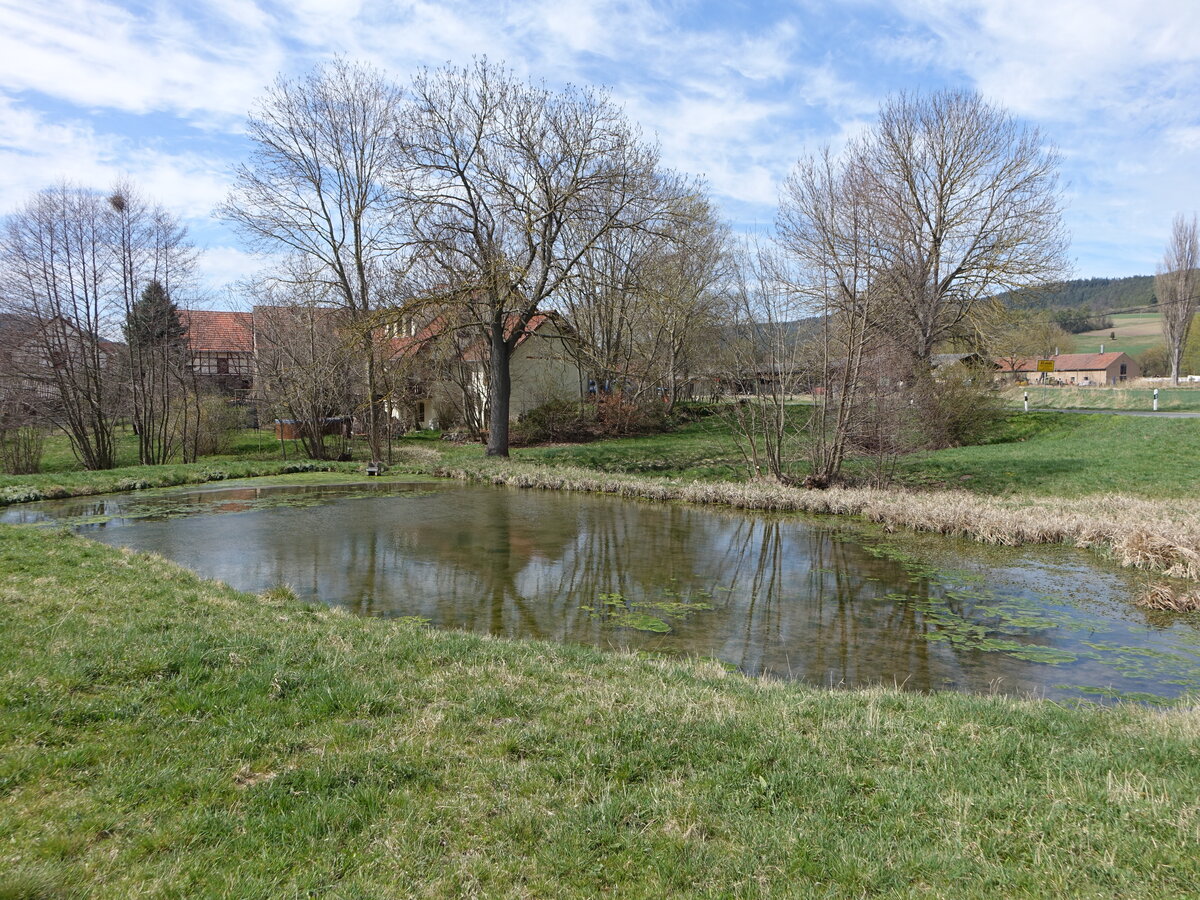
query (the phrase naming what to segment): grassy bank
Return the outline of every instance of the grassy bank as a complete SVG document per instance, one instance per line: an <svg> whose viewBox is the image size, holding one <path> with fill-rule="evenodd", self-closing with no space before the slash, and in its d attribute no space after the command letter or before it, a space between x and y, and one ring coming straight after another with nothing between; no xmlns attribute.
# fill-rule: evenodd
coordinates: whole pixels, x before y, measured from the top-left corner
<svg viewBox="0 0 1200 900"><path fill-rule="evenodd" d="M1200 580L1200 509L1191 501L1150 501L1124 495L1072 498L1015 498L985 497L963 491L917 492L905 489L835 488L819 491L762 482L743 484L692 481L607 473L578 468L538 466L511 460L478 459L434 466L432 472L440 476L526 488L606 493L630 498L726 505L741 509L859 516L892 529L906 528L961 537L998 545L1065 544L1098 550L1120 564L1171 577Z"/></svg>
<svg viewBox="0 0 1200 900"><path fill-rule="evenodd" d="M46 473L29 476L0 476L0 506L31 501L214 482L235 479L306 472L362 472L363 464L304 460L266 460L223 458L207 458L196 463L153 466L135 466L92 472L79 470Z"/></svg>
<svg viewBox="0 0 1200 900"><path fill-rule="evenodd" d="M1105 387L1031 386L1011 388L1005 392L1005 403L1012 408L1022 408L1024 393L1028 393L1031 407L1043 409L1077 409L1153 411L1153 386L1130 388ZM1172 388L1159 386L1159 411L1200 411L1200 384L1193 387Z"/></svg>
<svg viewBox="0 0 1200 900"><path fill-rule="evenodd" d="M1200 419L1160 419L1083 414L1032 413L1010 415L979 445L912 454L900 460L897 475L899 485L927 490L952 488L978 494L1012 497L1067 498L1118 494L1152 500L1200 500ZM576 445L515 449L512 459L555 467L584 468L611 474L649 475L702 481L746 481L747 469L726 423L716 417L695 422L673 433ZM480 449L472 444L440 457L451 463L480 458Z"/></svg>
<svg viewBox="0 0 1200 900"><path fill-rule="evenodd" d="M834 692L747 680L711 664L666 662L545 644L499 641L305 608L281 596L254 598L195 577L165 562L34 529L3 528L0 539L0 897L230 896L718 896L1167 897L1200 892L1195 785L1200 776L1196 709L1085 708L950 694L919 696L886 691Z"/></svg>

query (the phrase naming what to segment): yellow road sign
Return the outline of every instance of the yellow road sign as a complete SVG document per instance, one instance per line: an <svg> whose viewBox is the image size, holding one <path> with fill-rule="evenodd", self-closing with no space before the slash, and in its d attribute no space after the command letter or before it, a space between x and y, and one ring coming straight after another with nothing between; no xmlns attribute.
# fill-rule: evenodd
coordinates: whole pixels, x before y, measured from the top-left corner
<svg viewBox="0 0 1200 900"><path fill-rule="evenodd" d="M1037 372L1055 372L1055 362L1051 359L1045 359L1043 360L1038 360L1037 365Z"/></svg>

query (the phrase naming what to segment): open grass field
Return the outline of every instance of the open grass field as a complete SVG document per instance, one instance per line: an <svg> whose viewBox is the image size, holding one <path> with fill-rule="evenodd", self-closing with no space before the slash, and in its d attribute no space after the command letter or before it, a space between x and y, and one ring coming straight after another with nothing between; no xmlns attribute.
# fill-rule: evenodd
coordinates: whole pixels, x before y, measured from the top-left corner
<svg viewBox="0 0 1200 900"><path fill-rule="evenodd" d="M1031 408L1061 409L1132 410L1149 412L1153 409L1153 385L1130 388L1100 386L1090 387L1050 386L1031 385L1006 389L1004 402L1011 408L1022 409L1024 392L1028 392ZM1200 384L1175 388L1159 386L1159 411L1200 411Z"/></svg>
<svg viewBox="0 0 1200 900"><path fill-rule="evenodd" d="M1010 415L984 444L915 454L901 459L896 476L901 484L921 488L956 488L983 494L1073 497L1116 493L1152 499L1200 498L1200 419L1161 419L1096 415L1034 413ZM513 458L552 466L561 465L594 469L603 472L661 475L686 479L745 480L747 470L727 425L715 417L695 422L674 433L580 445L527 448L514 451ZM468 447L455 452L478 456L479 447Z"/></svg>
<svg viewBox="0 0 1200 900"><path fill-rule="evenodd" d="M1098 353L1103 343L1105 352L1124 352L1135 358L1140 354L1163 340L1161 319L1158 313L1112 314L1113 327L1082 333L1074 336L1074 353Z"/></svg>
<svg viewBox="0 0 1200 900"><path fill-rule="evenodd" d="M125 553L57 532L8 527L0 536L0 897L596 897L1179 897L1200 895L1196 785L1200 780L1200 719L1195 708L1092 707L952 694L924 696L881 689L847 692L749 680L707 662L671 662L548 644L500 641L304 607L279 592L255 598L200 579L160 559Z"/></svg>

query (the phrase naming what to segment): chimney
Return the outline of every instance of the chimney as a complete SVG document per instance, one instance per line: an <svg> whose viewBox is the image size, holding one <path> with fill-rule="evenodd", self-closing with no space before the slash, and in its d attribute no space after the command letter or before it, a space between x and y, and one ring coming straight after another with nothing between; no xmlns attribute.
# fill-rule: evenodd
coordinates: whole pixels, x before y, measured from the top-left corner
<svg viewBox="0 0 1200 900"><path fill-rule="evenodd" d="M1056 346L1055 349L1054 356L1056 356L1060 355L1059 352L1059 347Z"/></svg>
<svg viewBox="0 0 1200 900"><path fill-rule="evenodd" d="M1104 345L1105 344L1101 343L1099 349L1099 353L1102 354L1104 353Z"/></svg>

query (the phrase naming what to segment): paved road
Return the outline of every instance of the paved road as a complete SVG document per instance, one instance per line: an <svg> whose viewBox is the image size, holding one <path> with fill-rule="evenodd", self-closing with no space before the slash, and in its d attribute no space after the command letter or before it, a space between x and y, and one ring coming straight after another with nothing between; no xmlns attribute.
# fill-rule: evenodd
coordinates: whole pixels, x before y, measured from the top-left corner
<svg viewBox="0 0 1200 900"><path fill-rule="evenodd" d="M1030 407L1030 412L1053 412L1087 414L1099 414L1154 417L1167 418L1200 418L1200 412L1194 411L1168 411L1132 410L1086 409L1071 408L1065 409L1041 408Z"/></svg>

